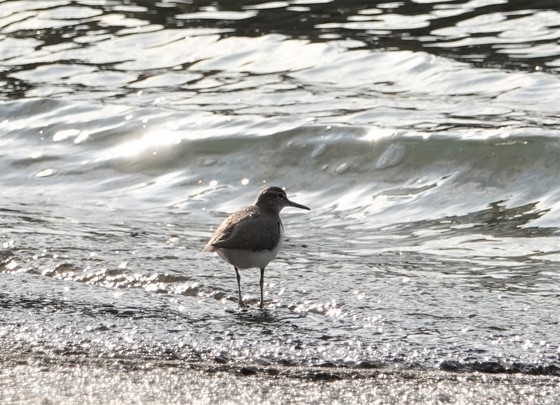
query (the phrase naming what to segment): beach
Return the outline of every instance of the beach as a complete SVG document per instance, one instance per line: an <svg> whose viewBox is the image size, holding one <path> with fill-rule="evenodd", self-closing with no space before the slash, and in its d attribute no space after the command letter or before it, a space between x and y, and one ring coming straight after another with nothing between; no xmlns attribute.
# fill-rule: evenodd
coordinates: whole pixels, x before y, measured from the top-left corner
<svg viewBox="0 0 560 405"><path fill-rule="evenodd" d="M560 404L560 176L560 12L554 0L399 1L295 0L284 1L80 0L0 1L0 404L364 403ZM248 308L239 308L235 268L202 249L218 226L231 213L254 203L259 192L269 186L281 187L287 197L312 209L281 211L285 243L265 271L261 311L259 269L241 270L242 299Z"/></svg>
<svg viewBox="0 0 560 405"><path fill-rule="evenodd" d="M375 369L371 370L345 370L329 368L291 367L258 367L247 365L222 365L218 363L142 361L111 359L86 359L77 357L23 356L14 357L3 355L0 376L0 393L3 404L159 404L312 404L409 404L557 404L560 399L560 379L554 377L511 374L458 373L437 371Z"/></svg>

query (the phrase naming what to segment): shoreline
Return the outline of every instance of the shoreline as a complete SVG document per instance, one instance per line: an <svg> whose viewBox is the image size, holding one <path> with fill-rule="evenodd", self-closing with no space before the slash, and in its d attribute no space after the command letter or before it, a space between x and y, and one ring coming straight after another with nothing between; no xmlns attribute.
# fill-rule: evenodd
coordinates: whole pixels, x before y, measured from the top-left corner
<svg viewBox="0 0 560 405"><path fill-rule="evenodd" d="M77 355L61 356L38 354L4 354L0 355L0 396L5 404L129 404L133 403L168 404L226 404L335 403L378 404L411 403L500 404L521 403L560 404L560 378L552 376L535 376L523 374L494 374L474 372L465 373L430 370L407 370L383 368L367 369L343 369L332 367L266 367L241 364L221 364L217 362L103 358L91 358Z"/></svg>

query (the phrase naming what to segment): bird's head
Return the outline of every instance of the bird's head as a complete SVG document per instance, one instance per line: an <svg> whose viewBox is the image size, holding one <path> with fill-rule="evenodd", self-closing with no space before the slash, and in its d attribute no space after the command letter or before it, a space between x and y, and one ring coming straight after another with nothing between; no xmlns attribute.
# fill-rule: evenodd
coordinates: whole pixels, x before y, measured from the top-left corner
<svg viewBox="0 0 560 405"><path fill-rule="evenodd" d="M260 192L256 200L255 205L259 207L268 209L274 212L280 212L283 208L288 207L294 207L307 210L311 209L307 207L289 200L285 192L282 188L273 186L266 188Z"/></svg>

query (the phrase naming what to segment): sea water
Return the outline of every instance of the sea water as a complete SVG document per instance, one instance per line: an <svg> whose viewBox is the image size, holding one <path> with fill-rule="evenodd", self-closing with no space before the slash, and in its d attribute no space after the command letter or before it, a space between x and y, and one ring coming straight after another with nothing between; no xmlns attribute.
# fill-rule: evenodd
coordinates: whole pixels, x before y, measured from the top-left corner
<svg viewBox="0 0 560 405"><path fill-rule="evenodd" d="M514 1L458 1L378 2L314 1L281 2L79 1L54 0L38 2L14 1L0 3L0 243L0 344L5 352L129 358L139 362L154 358L278 365L361 367L399 367L559 375L560 371L560 176L560 30L560 12L544 0L518 7ZM290 198L313 209L309 212L285 209L282 213L286 234L284 249L265 272L265 310L258 310L258 270L242 271L243 294L251 309L238 310L235 271L216 257L199 251L226 214L252 202L261 188L271 185L285 187Z"/></svg>

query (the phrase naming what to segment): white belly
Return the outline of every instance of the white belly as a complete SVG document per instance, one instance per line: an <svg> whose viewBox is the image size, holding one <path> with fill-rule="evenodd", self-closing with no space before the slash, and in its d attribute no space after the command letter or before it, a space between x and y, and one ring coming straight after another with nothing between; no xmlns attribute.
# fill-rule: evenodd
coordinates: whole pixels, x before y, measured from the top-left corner
<svg viewBox="0 0 560 405"><path fill-rule="evenodd" d="M264 268L274 259L281 248L283 243L283 226L280 226L280 237L278 245L272 250L256 251L252 251L233 249L215 249L216 252L223 260L239 269L260 268Z"/></svg>

